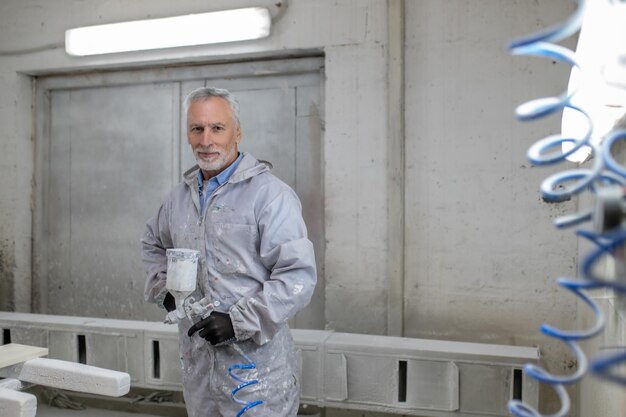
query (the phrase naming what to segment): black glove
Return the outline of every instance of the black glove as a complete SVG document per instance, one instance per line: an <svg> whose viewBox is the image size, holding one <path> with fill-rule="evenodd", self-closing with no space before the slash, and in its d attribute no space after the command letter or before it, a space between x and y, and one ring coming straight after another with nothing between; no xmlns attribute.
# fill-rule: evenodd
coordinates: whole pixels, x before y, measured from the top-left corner
<svg viewBox="0 0 626 417"><path fill-rule="evenodd" d="M170 312L174 310L176 310L176 306L175 299L169 292L167 292L163 301L163 305L168 312Z"/></svg>
<svg viewBox="0 0 626 417"><path fill-rule="evenodd" d="M199 336L209 341L211 345L216 345L231 340L235 339L234 329L229 314L213 311L208 317L196 323L189 329L188 334L191 337L195 332L199 331Z"/></svg>

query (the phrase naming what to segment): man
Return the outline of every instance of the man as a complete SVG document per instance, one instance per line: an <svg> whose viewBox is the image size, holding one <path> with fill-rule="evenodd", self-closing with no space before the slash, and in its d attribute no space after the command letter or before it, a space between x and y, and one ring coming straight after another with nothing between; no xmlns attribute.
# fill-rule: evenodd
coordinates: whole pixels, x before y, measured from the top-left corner
<svg viewBox="0 0 626 417"><path fill-rule="evenodd" d="M237 152L241 136L237 102L227 90L212 88L200 88L190 93L185 101L188 140L198 164L184 174L184 180L170 192L154 217L149 220L142 238L144 263L147 270L145 299L171 311L174 307L174 298L165 289L167 267L166 248L188 248L200 251L195 301L207 296L216 308L210 316L193 324L186 318L179 322L180 353L183 370L183 391L189 417L233 417L244 407L262 401L245 412L245 416L296 416L298 407L299 388L297 360L287 321L309 303L316 281L316 270L312 243L308 240L299 200L292 189L269 172L271 164L257 160L249 154ZM240 390L235 396L243 405L231 400L231 392L241 383L229 375L229 366L247 363L248 359L256 364L256 369L237 372L240 378L259 382Z"/></svg>

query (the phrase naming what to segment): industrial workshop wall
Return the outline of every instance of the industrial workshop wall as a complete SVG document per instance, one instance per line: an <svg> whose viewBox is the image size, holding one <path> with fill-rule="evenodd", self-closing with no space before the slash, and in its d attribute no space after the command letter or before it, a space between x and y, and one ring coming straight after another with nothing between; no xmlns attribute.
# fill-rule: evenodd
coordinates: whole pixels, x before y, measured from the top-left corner
<svg viewBox="0 0 626 417"><path fill-rule="evenodd" d="M560 215L575 211L576 200L553 205L542 201L538 191L541 180L560 168L532 166L526 158L527 148L539 138L560 131L560 116L525 125L514 118L515 107L525 101L557 92L566 86L570 67L531 58L523 60L508 55L505 45L517 36L542 29L568 16L576 6L576 1L522 2L492 0L406 1L405 72L406 167L405 176L405 206L404 335L410 337L540 346L544 360L550 370L558 374L569 374L576 365L566 345L540 335L537 329L544 320L559 328L572 328L576 318L576 300L553 283L556 277L576 274L577 242L555 231L551 221ZM552 400L553 391L542 386L542 402L550 411L558 408L558 400Z"/></svg>
<svg viewBox="0 0 626 417"><path fill-rule="evenodd" d="M39 77L36 82L37 146L37 188L35 196L34 249L36 264L34 284L36 310L41 313L146 320L162 320L162 310L143 302L144 271L141 262L140 238L147 219L153 215L167 192L181 180L183 172L196 164L187 141L183 100L189 91L205 85L224 87L235 93L240 102L243 137L240 149L275 164L274 173L297 191L302 201L304 217L316 250L318 265L323 266L323 197L321 183L321 155L320 98L323 58L309 57L289 60L272 60L210 65L201 65L153 70L102 72L82 75ZM323 270L320 266L319 284L312 303L297 315L292 325L301 328L324 328Z"/></svg>
<svg viewBox="0 0 626 417"><path fill-rule="evenodd" d="M548 205L539 195L539 184L552 168L534 167L527 161L526 150L538 137L560 129L560 117L526 125L515 120L514 108L523 101L558 89L569 76L569 68L528 59L522 64L506 54L505 44L517 35L541 28L568 15L577 4L568 0L532 4L528 2L426 0L406 3L406 67L406 212L405 315L405 336L478 341L485 343L539 344L552 367L566 374L568 349L558 342L546 341L536 330L544 319L556 326L568 327L576 315L576 301L553 286L553 277L576 272L576 242L554 232L551 220L574 209L574 201Z"/></svg>

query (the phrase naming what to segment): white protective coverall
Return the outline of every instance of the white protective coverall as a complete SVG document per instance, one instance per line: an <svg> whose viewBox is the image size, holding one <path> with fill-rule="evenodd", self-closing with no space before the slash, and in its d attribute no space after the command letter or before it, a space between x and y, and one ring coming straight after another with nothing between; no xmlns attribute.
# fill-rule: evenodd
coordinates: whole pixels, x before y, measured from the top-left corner
<svg viewBox="0 0 626 417"><path fill-rule="evenodd" d="M235 397L246 402L264 401L244 412L244 416L296 416L299 402L299 364L287 321L309 303L316 283L316 270L313 246L307 235L298 197L291 188L269 172L271 164L259 161L249 154L245 154L230 179L213 193L201 213L197 180L198 166L186 171L183 181L170 192L154 217L149 220L142 238L144 264L147 270L145 300L163 306L167 267L166 248L188 248L200 251L197 288L193 295L196 301L208 296L216 310L230 314L238 345L256 365L256 370L236 372L243 379L257 379L260 383L243 388ZM243 406L233 401L229 395L239 383L227 373L230 365L247 363L231 345L213 346L196 333L191 338L186 334L192 324L186 317L178 325L183 378L183 391L189 417L234 417Z"/></svg>

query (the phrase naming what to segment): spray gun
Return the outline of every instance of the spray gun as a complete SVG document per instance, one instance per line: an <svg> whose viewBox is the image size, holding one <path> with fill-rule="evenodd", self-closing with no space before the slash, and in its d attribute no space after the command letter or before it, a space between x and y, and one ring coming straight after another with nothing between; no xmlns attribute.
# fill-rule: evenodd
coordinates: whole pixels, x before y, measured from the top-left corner
<svg viewBox="0 0 626 417"><path fill-rule="evenodd" d="M167 272L166 289L171 293L175 300L176 309L168 313L164 321L167 324L174 324L186 317L193 322L195 318L203 319L209 316L214 308L213 304L207 298L203 298L197 302L191 294L196 290L197 282L197 266L199 255L199 251L181 248L166 249L167 263Z"/></svg>

